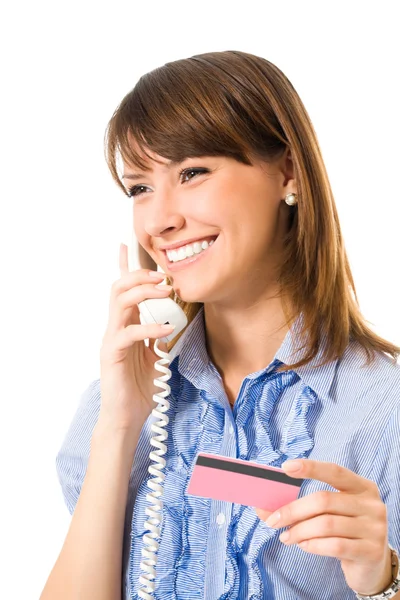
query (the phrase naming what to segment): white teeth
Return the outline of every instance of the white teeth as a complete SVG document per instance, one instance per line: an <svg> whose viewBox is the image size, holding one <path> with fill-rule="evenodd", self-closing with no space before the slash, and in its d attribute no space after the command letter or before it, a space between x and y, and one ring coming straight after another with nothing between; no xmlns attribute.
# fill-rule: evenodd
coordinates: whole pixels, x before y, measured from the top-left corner
<svg viewBox="0 0 400 600"><path fill-rule="evenodd" d="M179 249L166 252L169 260L172 262L177 262L185 259L194 255L194 254L198 254L205 250L214 243L214 239L209 242L203 239L203 241L199 241L192 244L181 247Z"/></svg>
<svg viewBox="0 0 400 600"><path fill-rule="evenodd" d="M176 251L177 257L180 261L181 260L185 258L186 258L186 253L184 248L180 248L178 249L180 250Z"/></svg>

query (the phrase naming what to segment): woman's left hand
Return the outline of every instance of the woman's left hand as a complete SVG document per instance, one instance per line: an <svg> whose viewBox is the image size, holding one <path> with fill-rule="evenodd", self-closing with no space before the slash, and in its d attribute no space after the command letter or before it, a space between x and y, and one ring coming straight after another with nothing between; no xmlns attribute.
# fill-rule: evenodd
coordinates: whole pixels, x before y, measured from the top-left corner
<svg viewBox="0 0 400 600"><path fill-rule="evenodd" d="M331 463L306 459L302 460L297 459L285 462L282 467L290 477L319 480L335 488L340 492L321 491L305 496L284 506L273 514L261 509L256 509L257 516L264 521L268 515L266 524L275 528L290 527L279 537L284 544L296 544L307 552L339 559L346 581L350 588L364 595L377 594L390 585L392 579L391 554L388 542L388 526L386 506L381 499L377 485L372 481L362 477L344 467ZM293 466L300 466L300 470L294 470ZM278 514L279 520L273 521Z"/></svg>

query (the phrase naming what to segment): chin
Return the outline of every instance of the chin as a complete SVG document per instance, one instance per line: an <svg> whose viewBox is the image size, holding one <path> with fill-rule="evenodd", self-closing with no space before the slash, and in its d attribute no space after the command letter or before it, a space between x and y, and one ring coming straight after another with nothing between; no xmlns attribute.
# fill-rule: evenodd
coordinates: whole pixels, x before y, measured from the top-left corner
<svg viewBox="0 0 400 600"><path fill-rule="evenodd" d="M206 300L198 297L198 295L185 293L180 293L180 291L179 290L174 288L174 290L176 294L179 298L182 301L186 303L202 303Z"/></svg>
<svg viewBox="0 0 400 600"><path fill-rule="evenodd" d="M203 297L204 296L199 297L199 291L194 289L191 291L185 284L184 289L179 285L175 287L172 276L168 276L171 282L174 291L178 298L184 302L189 303L204 303L207 299Z"/></svg>

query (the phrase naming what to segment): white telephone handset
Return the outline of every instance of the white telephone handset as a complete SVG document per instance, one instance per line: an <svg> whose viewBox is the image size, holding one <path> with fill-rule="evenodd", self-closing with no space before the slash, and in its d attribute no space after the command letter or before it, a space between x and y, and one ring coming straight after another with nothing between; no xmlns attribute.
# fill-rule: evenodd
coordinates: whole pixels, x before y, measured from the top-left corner
<svg viewBox="0 0 400 600"><path fill-rule="evenodd" d="M138 306L143 323L148 324L158 323L159 324L174 324L176 327L174 331L169 335L159 339L164 342L171 341L187 324L187 318L184 312L172 298L168 297L167 298L155 299L150 299L140 302Z"/></svg>
<svg viewBox="0 0 400 600"><path fill-rule="evenodd" d="M158 347L159 341L165 342L170 341L186 327L188 321L185 313L170 297L158 299L150 299L143 301L138 304L142 324L150 324L157 323L162 324L171 323L177 326L172 333L155 341L153 351L162 358L154 363L155 369L163 373L158 379L154 379L154 385L165 390L153 395L153 399L157 404L157 408L153 409L152 414L161 420L152 424L150 429L159 435L151 438L149 443L159 449L149 454L151 459L157 463L149 466L148 472L156 477L148 480L148 487L154 491L146 495L146 499L153 505L144 509L150 519L145 522L145 527L151 531L143 536L143 541L147 548L142 548L143 559L140 565L144 574L139 577L139 583L145 586L138 590L139 597L145 600L153 600L156 573L155 568L157 561L157 552L159 545L155 538L160 538L160 526L162 519L163 504L161 498L163 490L162 485L166 476L162 471L166 464L165 459L161 457L166 453L167 447L163 442L167 439L168 433L163 428L169 423L169 417L165 414L171 406L166 398L170 393L170 387L166 382L171 378L171 370L164 366L172 363L169 353L163 351ZM128 246L128 271L134 271L134 245L136 241L133 233Z"/></svg>

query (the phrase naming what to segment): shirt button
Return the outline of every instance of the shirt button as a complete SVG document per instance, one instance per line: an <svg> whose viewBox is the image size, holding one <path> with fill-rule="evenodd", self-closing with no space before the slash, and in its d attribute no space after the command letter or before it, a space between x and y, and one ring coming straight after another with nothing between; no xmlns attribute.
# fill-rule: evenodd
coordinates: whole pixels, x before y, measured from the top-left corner
<svg viewBox="0 0 400 600"><path fill-rule="evenodd" d="M216 518L216 521L218 525L223 525L225 522L225 515L223 513L219 513Z"/></svg>
<svg viewBox="0 0 400 600"><path fill-rule="evenodd" d="M229 433L232 434L233 434L234 430L233 426L231 424L229 427Z"/></svg>

